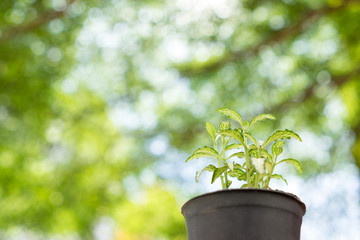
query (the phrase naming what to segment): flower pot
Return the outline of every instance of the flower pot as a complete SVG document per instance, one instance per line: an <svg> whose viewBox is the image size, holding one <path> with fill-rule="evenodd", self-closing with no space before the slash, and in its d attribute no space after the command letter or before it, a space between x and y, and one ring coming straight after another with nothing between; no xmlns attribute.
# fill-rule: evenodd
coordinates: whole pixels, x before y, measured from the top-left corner
<svg viewBox="0 0 360 240"><path fill-rule="evenodd" d="M194 198L185 203L181 210L185 218L188 236L188 240L299 240L302 220L306 210L305 204L298 198L294 195L279 191L263 189L233 189L214 192L201 195Z"/></svg>

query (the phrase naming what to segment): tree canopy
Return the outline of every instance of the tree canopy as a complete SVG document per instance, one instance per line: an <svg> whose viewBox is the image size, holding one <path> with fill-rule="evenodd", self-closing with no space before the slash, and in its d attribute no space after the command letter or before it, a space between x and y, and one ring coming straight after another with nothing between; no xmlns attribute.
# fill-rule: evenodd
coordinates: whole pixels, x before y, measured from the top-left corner
<svg viewBox="0 0 360 240"><path fill-rule="evenodd" d="M289 128L301 134L305 142L300 149L291 146L288 150L294 152L303 165L303 178L311 180L320 176L333 176L340 169L355 175L359 187L358 173L360 166L360 45L360 2L356 0L288 0L277 1L231 0L168 1L156 0L97 0L91 1L69 0L0 0L0 206L0 236L10 240L22 234L30 234L35 240L50 237L65 239L186 239L185 225L179 210L182 202L200 190L194 184L195 166L185 166L184 160L195 147L208 144L204 123L208 121L219 124L216 109L225 106L238 110L248 119L262 112L274 114L279 120L260 127L257 133L260 137L276 128ZM109 230L109 238L98 236Z"/></svg>

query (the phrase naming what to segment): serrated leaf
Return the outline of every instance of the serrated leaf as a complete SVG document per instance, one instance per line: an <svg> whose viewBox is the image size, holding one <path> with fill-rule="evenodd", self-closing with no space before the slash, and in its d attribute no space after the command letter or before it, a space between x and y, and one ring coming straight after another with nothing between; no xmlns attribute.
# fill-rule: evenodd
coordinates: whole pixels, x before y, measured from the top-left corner
<svg viewBox="0 0 360 240"><path fill-rule="evenodd" d="M244 158L245 158L245 153L243 152L238 152L233 154L226 159L229 159L233 157Z"/></svg>
<svg viewBox="0 0 360 240"><path fill-rule="evenodd" d="M217 111L222 114L225 115L231 119L232 119L240 123L241 127L243 124L243 123L241 115L237 112L226 107L224 107L217 110Z"/></svg>
<svg viewBox="0 0 360 240"><path fill-rule="evenodd" d="M198 181L200 176L204 171L208 171L211 172L215 171L216 167L215 166L210 164L211 165L209 165L200 171L198 172L196 172L196 174L195 179L197 183Z"/></svg>
<svg viewBox="0 0 360 240"><path fill-rule="evenodd" d="M244 136L247 137L257 146L257 143L254 137L252 137L252 135L250 133L246 132L245 131Z"/></svg>
<svg viewBox="0 0 360 240"><path fill-rule="evenodd" d="M207 132L212 139L215 140L216 136L216 130L215 126L211 123L210 122L206 122L205 125Z"/></svg>
<svg viewBox="0 0 360 240"><path fill-rule="evenodd" d="M244 137L242 133L237 129L233 129L235 130L228 130L220 132L221 135L224 135L229 136L234 139L240 141L243 145L244 143Z"/></svg>
<svg viewBox="0 0 360 240"><path fill-rule="evenodd" d="M218 156L218 152L213 148L205 146L203 147L198 149L193 153L195 154L200 153L204 153L212 155L216 156L214 157Z"/></svg>
<svg viewBox="0 0 360 240"><path fill-rule="evenodd" d="M251 120L250 125L249 123L249 128L254 124L257 122L265 120L265 119L269 119L274 120L276 119L274 115L270 114L261 114Z"/></svg>
<svg viewBox="0 0 360 240"><path fill-rule="evenodd" d="M219 130L222 131L229 130L231 127L231 125L229 121L224 121L226 122L221 122L219 125Z"/></svg>
<svg viewBox="0 0 360 240"><path fill-rule="evenodd" d="M211 182L211 184L214 183L214 182L221 174L227 170L227 166L224 166L220 168L217 168L214 170Z"/></svg>
<svg viewBox="0 0 360 240"><path fill-rule="evenodd" d="M298 134L290 130L286 129L284 130L278 130L271 135L266 141L264 145L264 148L270 143L273 141L278 141L276 140L287 138L287 139L291 138L291 137L296 139L300 141L302 141Z"/></svg>
<svg viewBox="0 0 360 240"><path fill-rule="evenodd" d="M248 148L249 150L253 150L253 149L257 150L257 149L256 145L252 144L253 145L249 145Z"/></svg>
<svg viewBox="0 0 360 240"><path fill-rule="evenodd" d="M283 163L281 162L285 162L291 164L296 167L296 169L300 172L298 173L302 173L302 168L300 162L294 159L290 158L286 159L284 159L277 163L278 164Z"/></svg>
<svg viewBox="0 0 360 240"><path fill-rule="evenodd" d="M201 153L195 153L186 159L185 162L187 162L193 159L196 159L206 157L211 157L215 158L215 156L211 154L203 153L199 152Z"/></svg>
<svg viewBox="0 0 360 240"><path fill-rule="evenodd" d="M285 144L285 142L283 141L276 141L272 146L272 154L277 156L281 154L283 151L283 147Z"/></svg>
<svg viewBox="0 0 360 240"><path fill-rule="evenodd" d="M234 177L238 179L239 180L246 180L246 174L243 170L236 168L232 171L229 171L228 174L230 177Z"/></svg>
<svg viewBox="0 0 360 240"><path fill-rule="evenodd" d="M249 151L249 155L255 157L256 158L260 158L261 156L260 157L258 149L254 148L256 149L250 149Z"/></svg>
<svg viewBox="0 0 360 240"><path fill-rule="evenodd" d="M242 144L238 144L234 143L234 144L229 145L225 147L225 151L233 150L234 149L238 149L242 147L243 145Z"/></svg>
<svg viewBox="0 0 360 240"><path fill-rule="evenodd" d="M283 180L288 186L287 180L286 182L286 178L285 180L281 175L277 174L273 174L272 176L271 174L271 178L272 178Z"/></svg>

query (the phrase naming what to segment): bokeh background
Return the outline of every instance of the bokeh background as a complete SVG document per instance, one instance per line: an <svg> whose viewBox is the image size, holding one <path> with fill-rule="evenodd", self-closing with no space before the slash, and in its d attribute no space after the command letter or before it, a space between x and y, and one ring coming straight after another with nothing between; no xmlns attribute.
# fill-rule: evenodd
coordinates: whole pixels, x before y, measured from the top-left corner
<svg viewBox="0 0 360 240"><path fill-rule="evenodd" d="M210 185L210 175L203 175L199 184L194 181L195 172L208 163L205 158L185 164L184 160L196 148L210 143L204 127L205 120L217 124L223 119L215 110L225 105L240 112L246 120L262 112L274 114L279 120L260 123L255 135L260 138L279 128L291 128L303 138L303 142L289 141L283 157L290 156L302 162L304 172L300 177L293 168L284 166L277 171L288 179L289 186L275 179L272 187L295 193L307 204L308 211L303 220L302 240L356 240L360 238L360 40L360 2L355 0L172 0L1 0L0 8L0 239L129 240L186 240L186 228L180 209L185 201L198 194L220 189L220 184Z"/></svg>

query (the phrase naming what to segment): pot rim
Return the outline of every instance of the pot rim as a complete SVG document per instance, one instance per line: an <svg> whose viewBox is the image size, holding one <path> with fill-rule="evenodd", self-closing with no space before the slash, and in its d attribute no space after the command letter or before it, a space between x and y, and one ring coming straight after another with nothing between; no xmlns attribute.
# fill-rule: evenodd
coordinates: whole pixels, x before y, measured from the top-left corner
<svg viewBox="0 0 360 240"><path fill-rule="evenodd" d="M224 189L206 193L202 194L192 198L183 204L182 208L182 212L186 205L190 204L193 200L204 197L205 196L213 195L215 194L222 193L241 192L266 192L283 195L296 201L300 204L301 208L306 212L306 207L305 203L303 203L299 197L291 193L286 192L278 189L270 189L252 188L242 188L238 189Z"/></svg>

